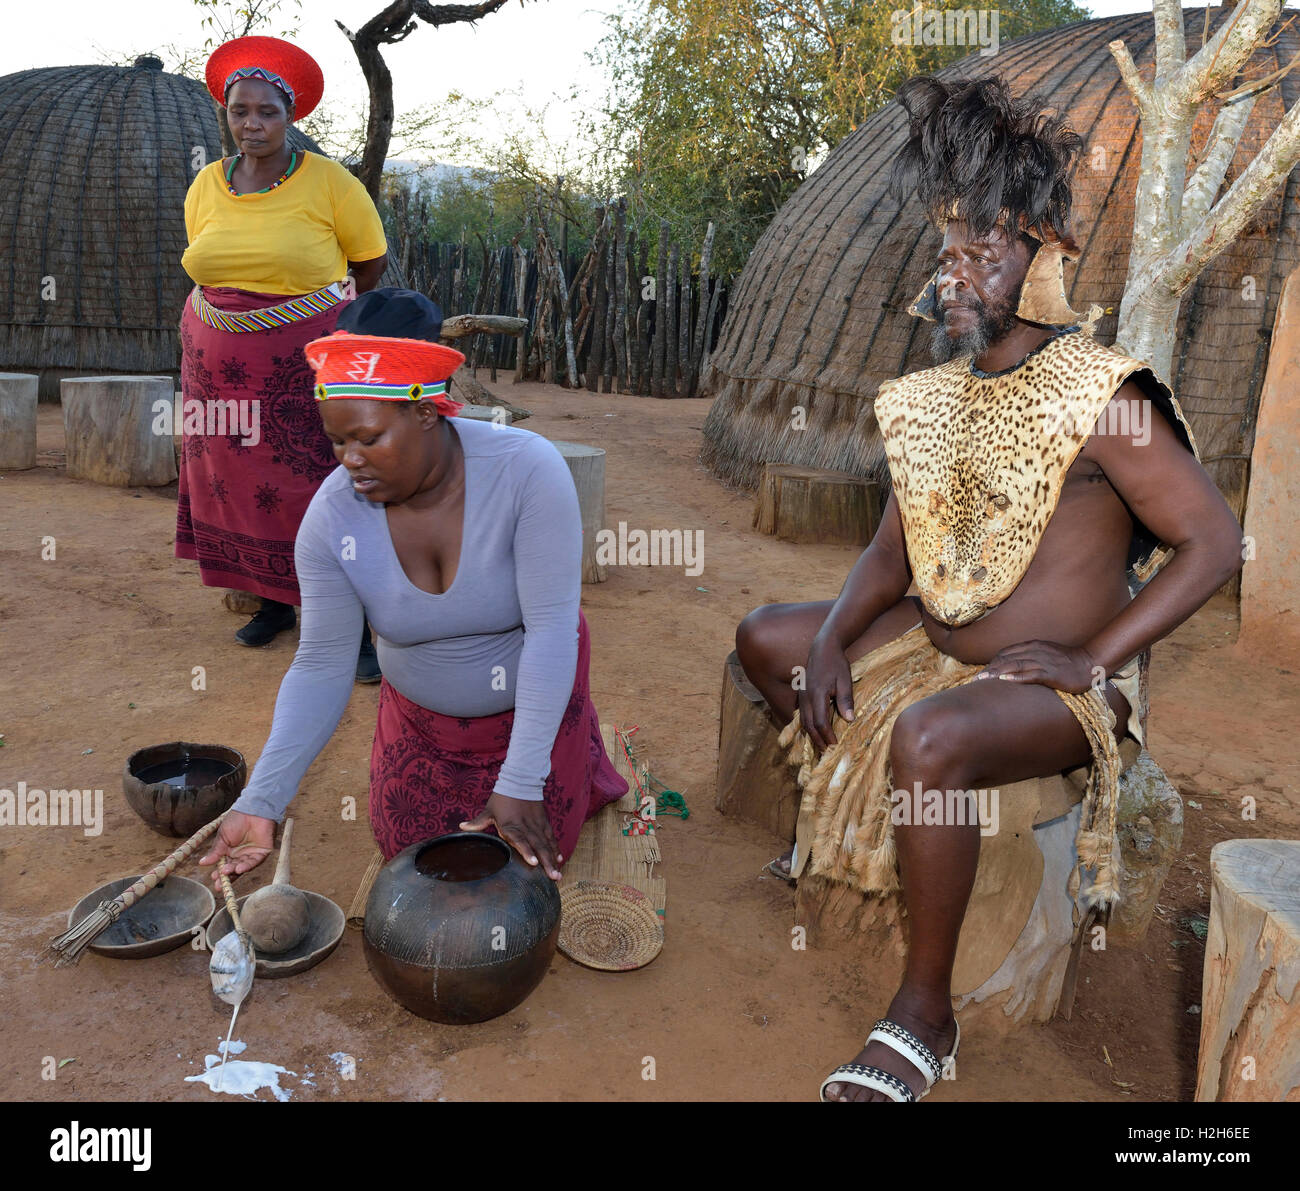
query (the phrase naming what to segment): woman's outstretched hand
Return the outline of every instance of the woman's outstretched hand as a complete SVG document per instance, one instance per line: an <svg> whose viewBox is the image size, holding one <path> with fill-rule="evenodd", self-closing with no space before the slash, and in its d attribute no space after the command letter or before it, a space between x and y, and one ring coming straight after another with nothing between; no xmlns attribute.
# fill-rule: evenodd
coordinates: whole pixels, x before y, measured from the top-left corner
<svg viewBox="0 0 1300 1191"><path fill-rule="evenodd" d="M492 825L504 840L516 849L524 860L531 865L540 864L549 877L557 881L561 878L559 864L565 859L560 854L542 801L516 799L493 792L480 814L473 819L460 824L460 830L482 832Z"/></svg>
<svg viewBox="0 0 1300 1191"><path fill-rule="evenodd" d="M224 870L230 878L251 870L261 863L273 850L275 825L274 820L249 815L231 810L222 822L212 849L198 861L201 866L216 865L210 877L214 887L220 890L219 873Z"/></svg>

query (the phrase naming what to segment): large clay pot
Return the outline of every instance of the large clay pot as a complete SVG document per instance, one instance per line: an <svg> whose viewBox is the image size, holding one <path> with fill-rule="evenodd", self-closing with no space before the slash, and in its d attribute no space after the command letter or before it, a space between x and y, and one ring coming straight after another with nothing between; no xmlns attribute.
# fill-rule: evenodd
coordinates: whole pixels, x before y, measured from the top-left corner
<svg viewBox="0 0 1300 1191"><path fill-rule="evenodd" d="M123 773L123 788L128 804L153 830L166 836L187 838L233 805L246 785L247 769L243 755L237 750L226 746L177 741L138 750L129 757Z"/></svg>
<svg viewBox="0 0 1300 1191"><path fill-rule="evenodd" d="M454 833L408 847L385 865L376 878L366 907L363 938L366 957L372 974L391 996L411 1012L444 1024L469 1024L494 1018L518 1006L541 981L556 950L562 904L557 887L541 868L527 865L508 844L496 837L478 833Z"/></svg>

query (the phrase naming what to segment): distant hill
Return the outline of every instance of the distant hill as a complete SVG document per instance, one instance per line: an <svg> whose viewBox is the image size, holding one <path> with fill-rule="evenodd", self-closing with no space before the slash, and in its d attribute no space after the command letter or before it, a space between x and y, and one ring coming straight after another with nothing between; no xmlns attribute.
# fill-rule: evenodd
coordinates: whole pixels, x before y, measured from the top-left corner
<svg viewBox="0 0 1300 1191"><path fill-rule="evenodd" d="M449 180L469 177L473 172L470 168L443 163L433 163L423 164L403 159L388 158L385 162L385 171L425 181L435 190Z"/></svg>

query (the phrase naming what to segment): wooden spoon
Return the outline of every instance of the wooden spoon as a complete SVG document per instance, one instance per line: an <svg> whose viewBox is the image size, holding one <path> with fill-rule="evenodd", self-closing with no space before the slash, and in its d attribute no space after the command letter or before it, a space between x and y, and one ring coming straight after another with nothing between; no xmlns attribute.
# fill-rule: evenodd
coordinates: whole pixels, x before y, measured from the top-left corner
<svg viewBox="0 0 1300 1191"><path fill-rule="evenodd" d="M290 849L293 821L291 817L285 821L278 861L272 884L256 891L248 897L241 911L242 924L258 953L279 955L298 945L306 935L310 925L310 906L306 895L290 884Z"/></svg>

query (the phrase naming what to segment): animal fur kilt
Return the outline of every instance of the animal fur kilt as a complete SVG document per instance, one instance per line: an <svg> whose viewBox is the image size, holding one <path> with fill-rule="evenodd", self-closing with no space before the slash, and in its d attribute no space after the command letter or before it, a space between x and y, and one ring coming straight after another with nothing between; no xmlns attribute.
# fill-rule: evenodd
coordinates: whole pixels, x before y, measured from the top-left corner
<svg viewBox="0 0 1300 1191"><path fill-rule="evenodd" d="M369 814L373 835L387 861L410 844L459 830L460 822L475 818L486 804L506 755L515 714L513 709L491 716L460 718L433 712L400 695L385 679L381 684L377 725L371 754ZM574 685L551 751L551 770L543 786L544 806L560 853L566 860L571 856L583 823L608 803L622 797L629 788L607 756L589 686L590 637L585 617L579 612L579 645Z"/></svg>
<svg viewBox="0 0 1300 1191"><path fill-rule="evenodd" d="M887 893L900 888L893 828L894 789L889 758L893 723L905 708L927 696L971 682L983 666L965 664L937 650L920 624L896 640L878 648L852 664L855 719L851 723L835 715L832 726L838 742L818 755L796 716L778 738L792 765L797 766L802 798L796 833L795 877L804 872L842 882L864 893ZM1075 893L1082 878L1084 904L1102 909L1116 901L1120 868L1116 824L1120 762L1114 734L1115 716L1100 691L1090 690L1084 694L1055 691L1079 721L1093 752L1076 843L1080 870L1072 874L1071 893Z"/></svg>

